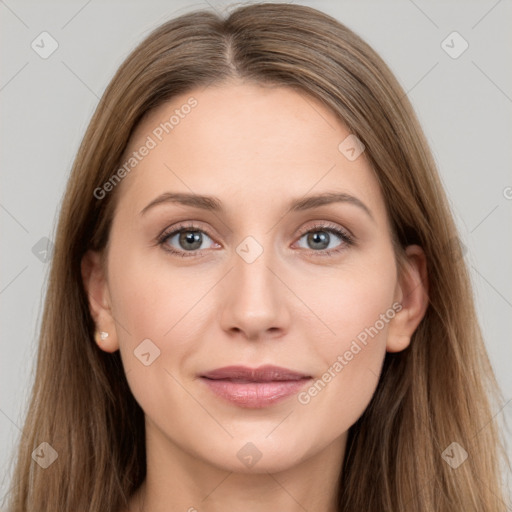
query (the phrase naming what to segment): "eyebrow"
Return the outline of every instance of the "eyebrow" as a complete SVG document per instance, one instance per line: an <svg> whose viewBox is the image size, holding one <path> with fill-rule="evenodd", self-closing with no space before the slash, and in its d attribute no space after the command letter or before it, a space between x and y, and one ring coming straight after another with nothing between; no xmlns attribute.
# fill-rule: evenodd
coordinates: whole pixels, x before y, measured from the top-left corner
<svg viewBox="0 0 512 512"><path fill-rule="evenodd" d="M144 215L148 210L160 204L175 203L216 212L223 212L222 202L218 198L211 196L207 196L190 193L182 193L166 192L157 197L153 200L141 210L140 215ZM358 207L362 210L373 220L375 220L370 210L361 200L356 197L346 193L336 193L327 192L294 200L289 203L289 211L303 211L334 203L347 203Z"/></svg>

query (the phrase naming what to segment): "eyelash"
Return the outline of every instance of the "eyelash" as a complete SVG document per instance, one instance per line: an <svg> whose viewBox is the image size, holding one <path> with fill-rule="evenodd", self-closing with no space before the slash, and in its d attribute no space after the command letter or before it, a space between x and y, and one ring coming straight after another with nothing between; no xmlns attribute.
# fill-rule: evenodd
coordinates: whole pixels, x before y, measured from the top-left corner
<svg viewBox="0 0 512 512"><path fill-rule="evenodd" d="M355 244L355 238L346 231L341 229L335 225L328 223L320 223L299 230L299 239L308 233L321 231L331 233L339 237L343 242L337 249L309 250L308 252L322 257L335 255L343 251L347 248ZM165 244L167 240L182 232L191 231L198 231L204 233L213 240L213 237L205 230L193 224L180 224L174 227L170 230L165 230L157 239L157 243L166 251L174 255L185 257L197 257L204 250L184 251L178 251Z"/></svg>

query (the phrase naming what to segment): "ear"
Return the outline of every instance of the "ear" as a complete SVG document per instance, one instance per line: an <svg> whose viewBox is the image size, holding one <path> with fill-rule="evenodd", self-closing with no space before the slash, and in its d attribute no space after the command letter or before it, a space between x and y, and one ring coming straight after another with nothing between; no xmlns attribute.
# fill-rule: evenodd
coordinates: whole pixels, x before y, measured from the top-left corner
<svg viewBox="0 0 512 512"><path fill-rule="evenodd" d="M89 307L91 315L96 325L96 330L95 341L101 349L107 352L115 352L119 347L114 318L111 311L110 297L102 253L89 250L83 257L81 263L81 270L83 283L88 297ZM99 336L99 332L105 332L109 335L103 339Z"/></svg>
<svg viewBox="0 0 512 512"><path fill-rule="evenodd" d="M388 336L386 346L387 352L399 352L408 347L412 336L425 314L429 303L428 292L428 281L426 257L422 248L417 245L409 245L405 251L405 260L399 275L395 295L396 302L400 303L402 308L389 323Z"/></svg>

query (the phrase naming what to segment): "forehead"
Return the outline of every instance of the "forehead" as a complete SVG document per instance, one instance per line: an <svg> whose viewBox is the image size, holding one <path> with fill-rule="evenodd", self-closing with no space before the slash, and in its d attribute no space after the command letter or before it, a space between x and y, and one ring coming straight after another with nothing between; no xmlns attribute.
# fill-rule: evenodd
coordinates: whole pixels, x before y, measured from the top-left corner
<svg viewBox="0 0 512 512"><path fill-rule="evenodd" d="M134 166L121 183L122 197L129 198L131 205L140 209L156 195L168 191L178 191L217 196L228 202L237 200L247 208L251 206L260 207L259 199L276 202L303 196L310 191L316 193L328 190L341 191L357 195L378 210L384 207L377 182L364 153L354 160L347 158L343 144L351 134L336 115L314 98L290 88L243 83L226 83L195 89L175 97L150 113L137 127L123 158L123 164L134 158L133 152L139 153Z"/></svg>

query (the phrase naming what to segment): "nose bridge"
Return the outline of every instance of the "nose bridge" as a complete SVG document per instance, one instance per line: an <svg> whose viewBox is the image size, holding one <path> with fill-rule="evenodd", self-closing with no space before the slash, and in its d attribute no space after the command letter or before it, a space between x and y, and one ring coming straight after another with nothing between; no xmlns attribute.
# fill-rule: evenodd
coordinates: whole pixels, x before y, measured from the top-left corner
<svg viewBox="0 0 512 512"><path fill-rule="evenodd" d="M274 277L272 273L269 269L275 259L269 236L260 242L252 236L248 236L236 247L236 255L234 258L234 269L235 288L239 288L238 297L248 305L250 304L252 308L259 309L269 308L276 292L275 287Z"/></svg>
<svg viewBox="0 0 512 512"><path fill-rule="evenodd" d="M273 258L272 251L268 246L264 250L262 245L255 246L255 242L248 241L244 241L237 247L234 268L235 275L237 282L242 289L247 289L259 295L270 293L271 280L272 274L268 268L271 267Z"/></svg>

